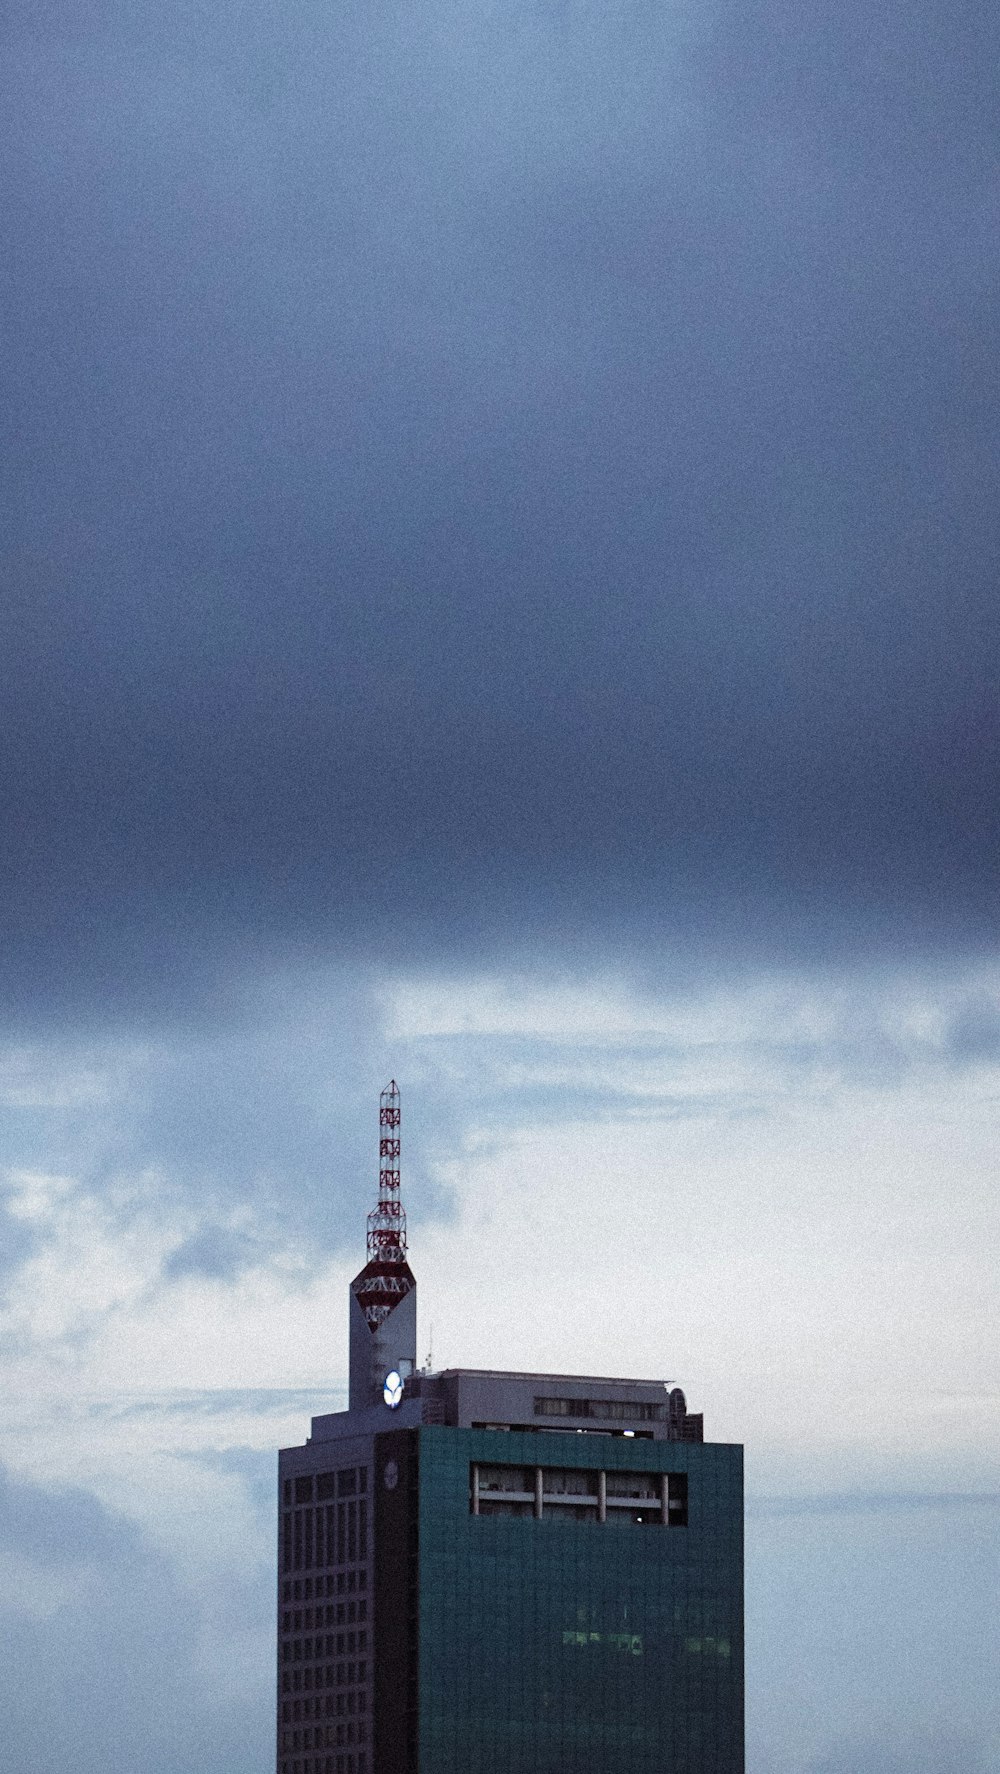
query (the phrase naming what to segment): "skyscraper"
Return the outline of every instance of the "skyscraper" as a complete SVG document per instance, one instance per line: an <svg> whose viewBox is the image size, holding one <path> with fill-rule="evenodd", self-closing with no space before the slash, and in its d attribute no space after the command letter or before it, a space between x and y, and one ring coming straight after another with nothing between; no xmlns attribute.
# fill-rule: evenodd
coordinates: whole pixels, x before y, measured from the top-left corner
<svg viewBox="0 0 1000 1774"><path fill-rule="evenodd" d="M683 1392L663 1382L455 1369L434 1373L416 1365L416 1284L409 1268L399 1186L400 1094L392 1082L381 1098L379 1202L369 1219L367 1264L350 1286L350 1408L313 1419L310 1439L279 1455L277 1774L743 1774L742 1543L742 1449L703 1441L701 1417L688 1414Z"/></svg>

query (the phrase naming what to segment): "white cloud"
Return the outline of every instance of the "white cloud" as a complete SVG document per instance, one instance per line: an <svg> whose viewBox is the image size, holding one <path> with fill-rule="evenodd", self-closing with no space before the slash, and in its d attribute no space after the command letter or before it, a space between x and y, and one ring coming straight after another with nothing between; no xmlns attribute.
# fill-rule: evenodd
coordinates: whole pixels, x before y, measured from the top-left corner
<svg viewBox="0 0 1000 1774"><path fill-rule="evenodd" d="M105 1107L111 1103L122 1081L101 1057L84 1054L49 1053L43 1048L17 1046L0 1055L0 1105L17 1109L50 1109L77 1111L92 1106Z"/></svg>
<svg viewBox="0 0 1000 1774"><path fill-rule="evenodd" d="M991 972L943 979L764 978L705 993L640 990L623 977L539 982L521 976L385 982L385 1072L403 1073L404 1101L420 1105L421 1148L404 1147L425 1344L434 1323L436 1362L655 1372L683 1382L714 1433L748 1440L762 1476L791 1468L808 1485L918 1459L928 1481L961 1449L977 1482L992 1483L998 1373L989 1332L997 1284L992 1158L1000 1071L989 1053L969 1067L951 1064L946 1035L963 1005L996 992ZM37 1400L126 1398L304 1388L339 1396L346 1377L346 1281L361 1256L364 1217L375 1185L374 1107L379 1076L372 1084L371 1170L357 1181L354 1252L333 1260L271 1220L261 1202L196 1201L157 1171L90 1181L24 1170L7 1175L13 1210L39 1237L11 1280L2 1316L8 1385L30 1415ZM169 1266L208 1227L243 1240L242 1261L217 1273ZM225 1424L187 1422L182 1446L262 1445L256 1417L235 1407ZM455 1210L452 1218L427 1219L412 1179L422 1175ZM441 1105L448 1139L434 1129L434 1105Z"/></svg>
<svg viewBox="0 0 1000 1774"><path fill-rule="evenodd" d="M441 1165L460 1210L460 1222L423 1231L418 1267L424 1312L436 1325L436 1361L655 1373L680 1378L714 1434L748 1441L764 1485L894 1481L905 1464L919 1483L948 1482L957 1457L970 1484L995 1484L1000 1375L989 1330L996 1304L997 1244L993 1175L1000 1065L989 1051L970 1065L954 1064L947 1035L966 1003L996 995L995 972L948 978L765 979L710 993L654 997L617 979L549 988L514 978L402 983L387 990L390 1029L423 1088L465 1099L462 1150Z"/></svg>
<svg viewBox="0 0 1000 1774"><path fill-rule="evenodd" d="M377 1090L393 1072L403 1083L404 1184L421 1305L421 1354L433 1335L435 1364L639 1373L682 1383L712 1437L746 1441L751 1492L997 1489L1000 1376L992 1332L996 1306L995 1135L1000 1076L991 1033L998 979L983 971L932 978L766 978L682 993L614 977L540 982L521 975L383 981L381 1032L360 989L352 1006L374 1070L354 1144L371 1162L340 1179L336 1255L300 1219L292 1186L282 1215L265 1191L179 1187L167 1148L159 1165L128 1164L129 1091L146 1093L158 1059L107 1071L117 1081L90 1126L95 1162L67 1168L42 1125L37 1161L4 1174L7 1214L29 1241L10 1269L0 1315L6 1405L0 1452L14 1473L52 1489L75 1484L136 1525L169 1562L211 1640L216 1599L242 1568L267 1573L274 1552L270 1508L252 1489L277 1447L304 1439L310 1415L344 1403L347 1281L363 1255L364 1217L375 1193ZM309 1039L295 1047L297 980L285 1000L269 980L254 1074L288 1030L289 1116L325 1116L347 1030L315 1005L315 980L302 1001ZM828 1741L817 1701L818 1730L773 1767L799 1774ZM50 1055L39 1095L75 1112ZM67 1605L65 1571L36 1597L43 1614ZM260 1646L232 1647L234 1692ZM226 1032L225 1078L241 1077L240 1039ZM88 1071L78 1052L66 1064L77 1078Z"/></svg>

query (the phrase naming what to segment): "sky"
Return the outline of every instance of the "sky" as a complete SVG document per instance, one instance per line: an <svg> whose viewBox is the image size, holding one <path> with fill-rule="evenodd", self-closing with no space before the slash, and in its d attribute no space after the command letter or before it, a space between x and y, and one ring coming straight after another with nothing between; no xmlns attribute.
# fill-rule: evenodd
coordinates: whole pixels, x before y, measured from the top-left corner
<svg viewBox="0 0 1000 1774"><path fill-rule="evenodd" d="M1000 1763L995 1150L1000 1077L997 241L1000 237L1000 16L978 0L867 1L403 0L8 0L0 65L0 574L0 1736L18 1773L263 1774L273 1765L274 1454L346 1394L347 1297L377 1179L377 1093L394 1076L403 1090L403 1175L425 1350L437 1364L654 1375L681 1383L712 1437L747 1445L748 1774L985 1774Z"/></svg>

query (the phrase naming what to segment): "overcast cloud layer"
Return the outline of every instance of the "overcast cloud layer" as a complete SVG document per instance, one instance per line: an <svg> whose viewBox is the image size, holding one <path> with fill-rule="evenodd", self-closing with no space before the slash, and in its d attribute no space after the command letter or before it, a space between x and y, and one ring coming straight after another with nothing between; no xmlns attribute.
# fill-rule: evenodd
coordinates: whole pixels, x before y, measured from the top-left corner
<svg viewBox="0 0 1000 1774"><path fill-rule="evenodd" d="M470 0L213 0L11 0L0 61L0 746L0 1365L6 1402L0 1455L0 1731L19 1772L264 1774L271 1760L273 1453L344 1396L345 1297L374 1183L376 1093L392 1073L403 1081L406 1185L425 1339L440 1362L669 1374L683 1382L712 1435L748 1443L750 1774L983 1774L1000 1762L994 1683L998 1410L995 1170L1000 1053L997 929L999 15L981 3L759 0Z"/></svg>
<svg viewBox="0 0 1000 1774"><path fill-rule="evenodd" d="M750 4L268 5L35 4L13 8L4 63L4 487L5 971L21 1015L98 971L135 993L151 968L161 991L208 938L284 945L294 931L367 945L372 934L440 955L559 924L654 916L807 947L928 932L962 942L994 935L997 740L996 268L1000 25L984 5Z"/></svg>

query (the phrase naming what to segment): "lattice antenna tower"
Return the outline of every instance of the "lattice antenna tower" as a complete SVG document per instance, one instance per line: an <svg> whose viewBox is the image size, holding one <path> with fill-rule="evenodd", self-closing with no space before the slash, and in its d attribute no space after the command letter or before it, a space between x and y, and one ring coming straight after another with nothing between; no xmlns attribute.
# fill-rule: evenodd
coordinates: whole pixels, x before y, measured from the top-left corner
<svg viewBox="0 0 1000 1774"><path fill-rule="evenodd" d="M400 1196L401 1113L400 1094L395 1080L391 1080L380 1096L379 1187L378 1204L367 1218L367 1253L369 1262L392 1265L405 1265L407 1246L406 1219Z"/></svg>

